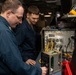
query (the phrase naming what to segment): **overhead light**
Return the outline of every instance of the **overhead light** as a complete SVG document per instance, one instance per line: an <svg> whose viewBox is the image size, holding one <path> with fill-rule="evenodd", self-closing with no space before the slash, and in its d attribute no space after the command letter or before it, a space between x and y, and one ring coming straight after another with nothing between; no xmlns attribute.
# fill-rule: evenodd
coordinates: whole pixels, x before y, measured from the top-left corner
<svg viewBox="0 0 76 75"><path fill-rule="evenodd" d="M51 15L44 15L44 17L51 17Z"/></svg>
<svg viewBox="0 0 76 75"><path fill-rule="evenodd" d="M47 3L54 3L58 1L55 0L46 0Z"/></svg>
<svg viewBox="0 0 76 75"><path fill-rule="evenodd" d="M48 12L49 15L53 14L51 13L53 12Z"/></svg>
<svg viewBox="0 0 76 75"><path fill-rule="evenodd" d="M36 1L41 1L39 0L33 0Z"/></svg>
<svg viewBox="0 0 76 75"><path fill-rule="evenodd" d="M40 15L44 15L44 13L39 13Z"/></svg>

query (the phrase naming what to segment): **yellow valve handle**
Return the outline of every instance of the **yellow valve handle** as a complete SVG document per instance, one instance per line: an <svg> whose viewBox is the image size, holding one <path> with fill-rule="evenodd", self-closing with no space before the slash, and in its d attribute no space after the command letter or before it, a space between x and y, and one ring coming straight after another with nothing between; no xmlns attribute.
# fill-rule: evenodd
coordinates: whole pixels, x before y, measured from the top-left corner
<svg viewBox="0 0 76 75"><path fill-rule="evenodd" d="M48 51L50 43L49 41L46 46L45 52L49 52Z"/></svg>
<svg viewBox="0 0 76 75"><path fill-rule="evenodd" d="M54 41L52 39L52 41L51 44L52 42L51 49L52 51L54 47Z"/></svg>
<svg viewBox="0 0 76 75"><path fill-rule="evenodd" d="M76 11L72 9L72 10L68 13L72 15L76 15Z"/></svg>
<svg viewBox="0 0 76 75"><path fill-rule="evenodd" d="M44 62L43 61L42 62L40 58L39 61L40 64Z"/></svg>

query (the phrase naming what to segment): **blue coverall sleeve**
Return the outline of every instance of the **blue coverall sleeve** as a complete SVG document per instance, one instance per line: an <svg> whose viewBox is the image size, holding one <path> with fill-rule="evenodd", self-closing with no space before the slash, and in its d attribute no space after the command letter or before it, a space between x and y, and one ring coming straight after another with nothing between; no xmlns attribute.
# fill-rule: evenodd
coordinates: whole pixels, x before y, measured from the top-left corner
<svg viewBox="0 0 76 75"><path fill-rule="evenodd" d="M7 30L8 31L1 31L0 34L0 43L1 41L0 46L0 52L1 56L0 57L3 63L13 72L17 75L41 75L41 69L40 68L36 66L32 66L27 64L23 62L22 58L17 45L16 40L14 36L11 31Z"/></svg>

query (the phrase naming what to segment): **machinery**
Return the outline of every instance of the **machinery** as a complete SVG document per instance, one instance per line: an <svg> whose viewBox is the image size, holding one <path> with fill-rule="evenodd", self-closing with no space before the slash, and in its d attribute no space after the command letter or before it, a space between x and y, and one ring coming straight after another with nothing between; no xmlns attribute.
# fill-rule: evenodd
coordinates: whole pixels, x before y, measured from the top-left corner
<svg viewBox="0 0 76 75"><path fill-rule="evenodd" d="M70 10L69 14L72 15L76 15L76 6L75 4L71 10Z"/></svg>
<svg viewBox="0 0 76 75"><path fill-rule="evenodd" d="M49 68L48 73L47 75L49 75L54 74L54 73L59 71L62 70L62 65L61 65L63 60L66 59L71 56L74 49L74 41L73 37L75 36L75 31L73 30L43 30L42 35L42 46L41 61L41 65L44 66L48 67Z"/></svg>

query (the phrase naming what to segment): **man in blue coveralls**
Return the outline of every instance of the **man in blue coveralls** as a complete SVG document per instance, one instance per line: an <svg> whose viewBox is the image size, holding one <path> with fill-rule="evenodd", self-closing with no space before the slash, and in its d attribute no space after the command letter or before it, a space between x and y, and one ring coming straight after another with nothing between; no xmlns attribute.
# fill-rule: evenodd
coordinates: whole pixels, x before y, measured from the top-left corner
<svg viewBox="0 0 76 75"><path fill-rule="evenodd" d="M17 24L22 23L22 19L24 11L24 10L20 1L18 0L6 0L2 6L2 8L0 16L0 75L46 75L47 69L46 67L42 67L40 68L36 66L32 66L27 64L23 61L19 50L18 47L16 40L13 34L12 28L15 28Z"/></svg>
<svg viewBox="0 0 76 75"><path fill-rule="evenodd" d="M14 29L16 40L17 38L19 48L23 58L23 61L27 63L28 64L35 65L36 64L35 59L36 61L36 55L37 51L36 46L36 37L40 37L39 33L36 33L36 32L33 26L35 26L39 19L39 10L37 6L33 5L32 5L28 7L26 14L26 18L23 19L22 24L17 26L15 30Z"/></svg>

